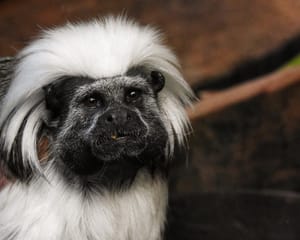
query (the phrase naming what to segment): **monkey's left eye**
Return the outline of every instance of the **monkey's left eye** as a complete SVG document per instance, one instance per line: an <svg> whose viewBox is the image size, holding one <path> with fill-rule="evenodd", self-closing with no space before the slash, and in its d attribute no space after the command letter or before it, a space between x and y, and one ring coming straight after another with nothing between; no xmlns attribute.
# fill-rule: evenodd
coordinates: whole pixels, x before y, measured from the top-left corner
<svg viewBox="0 0 300 240"><path fill-rule="evenodd" d="M103 101L102 97L101 97L97 95L92 95L87 97L83 100L83 104L88 107L99 107L103 105Z"/></svg>
<svg viewBox="0 0 300 240"><path fill-rule="evenodd" d="M130 103L131 102L135 101L141 97L142 93L142 91L138 89L131 89L127 90L127 91L125 95L125 98L126 102Z"/></svg>

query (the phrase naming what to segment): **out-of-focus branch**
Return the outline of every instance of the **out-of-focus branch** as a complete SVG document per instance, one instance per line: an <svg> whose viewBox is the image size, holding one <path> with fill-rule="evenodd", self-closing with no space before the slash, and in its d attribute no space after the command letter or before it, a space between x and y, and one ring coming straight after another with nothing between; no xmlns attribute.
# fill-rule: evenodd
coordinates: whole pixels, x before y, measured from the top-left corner
<svg viewBox="0 0 300 240"><path fill-rule="evenodd" d="M199 102L195 104L191 109L187 109L189 117L192 121L199 119L208 115L222 110L230 106L247 100L259 95L268 94L279 91L300 81L300 67L287 67L287 68L279 70L268 75L258 78L228 89L216 92L210 92L204 93Z"/></svg>

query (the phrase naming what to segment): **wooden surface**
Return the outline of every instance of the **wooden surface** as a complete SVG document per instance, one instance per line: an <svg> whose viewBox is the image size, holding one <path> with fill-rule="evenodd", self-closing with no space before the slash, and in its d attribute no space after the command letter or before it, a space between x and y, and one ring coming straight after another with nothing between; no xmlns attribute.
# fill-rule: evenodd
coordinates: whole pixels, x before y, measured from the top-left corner
<svg viewBox="0 0 300 240"><path fill-rule="evenodd" d="M0 5L0 56L13 55L39 32L41 28L47 28L64 23L68 20L74 21L90 19L96 16L125 13L130 16L145 24L154 24L163 30L166 34L168 42L179 56L187 80L195 86L208 81L217 81L219 77L230 74L232 70L241 64L252 60L256 61L285 44L289 40L299 35L300 29L300 0L254 0L250 1L244 0L239 1L235 0L202 0L196 1L166 0L162 1L140 0L103 1L91 0L84 1L76 0L28 0L24 1L18 0L1 0ZM232 80L240 78L246 78L253 77L262 70L267 70L268 67L259 68L254 64L250 69L246 67L239 70ZM267 60L266 65L273 67L285 57L285 54ZM294 49L299 50L300 44L295 44Z"/></svg>

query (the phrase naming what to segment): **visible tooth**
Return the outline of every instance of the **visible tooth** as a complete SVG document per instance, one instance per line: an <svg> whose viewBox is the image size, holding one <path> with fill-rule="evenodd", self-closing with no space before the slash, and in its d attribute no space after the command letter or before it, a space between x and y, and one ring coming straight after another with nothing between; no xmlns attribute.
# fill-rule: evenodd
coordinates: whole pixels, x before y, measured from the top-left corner
<svg viewBox="0 0 300 240"><path fill-rule="evenodd" d="M118 134L117 133L113 133L111 136L112 139L115 140L118 138Z"/></svg>

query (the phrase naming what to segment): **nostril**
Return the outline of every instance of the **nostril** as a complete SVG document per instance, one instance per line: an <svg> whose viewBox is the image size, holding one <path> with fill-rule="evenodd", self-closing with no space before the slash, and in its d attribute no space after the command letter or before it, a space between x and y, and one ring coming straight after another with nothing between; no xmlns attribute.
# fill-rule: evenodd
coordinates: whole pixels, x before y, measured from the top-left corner
<svg viewBox="0 0 300 240"><path fill-rule="evenodd" d="M114 116L111 115L107 116L106 121L108 122L112 122L113 121L113 117Z"/></svg>
<svg viewBox="0 0 300 240"><path fill-rule="evenodd" d="M124 124L128 121L131 121L133 119L133 115L129 113L128 112L121 109L121 110L110 112L105 115L103 119L107 124Z"/></svg>

